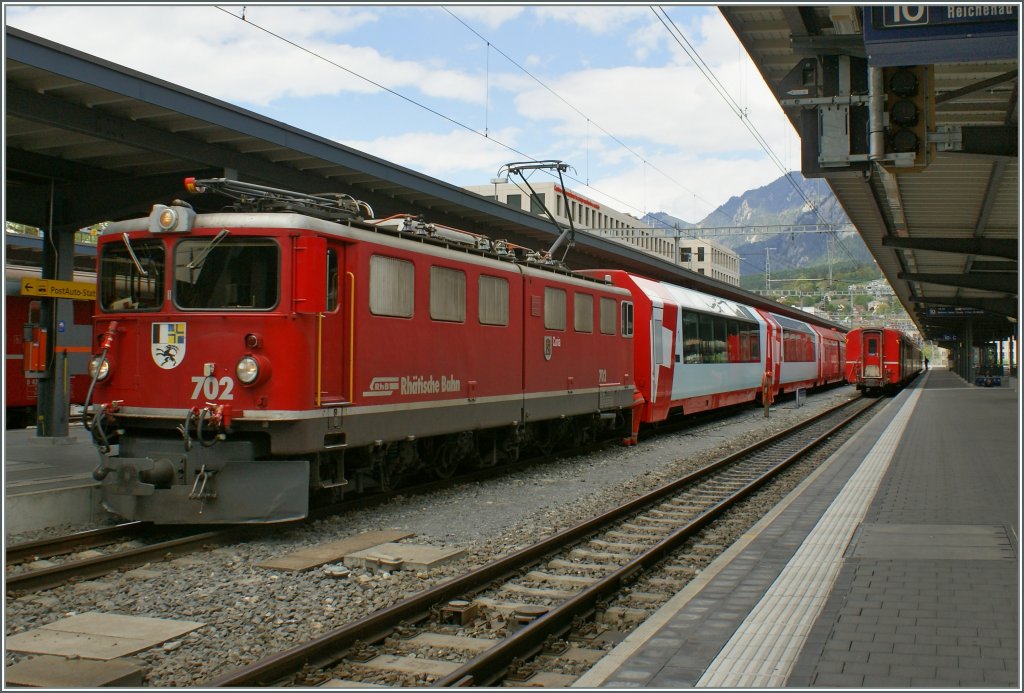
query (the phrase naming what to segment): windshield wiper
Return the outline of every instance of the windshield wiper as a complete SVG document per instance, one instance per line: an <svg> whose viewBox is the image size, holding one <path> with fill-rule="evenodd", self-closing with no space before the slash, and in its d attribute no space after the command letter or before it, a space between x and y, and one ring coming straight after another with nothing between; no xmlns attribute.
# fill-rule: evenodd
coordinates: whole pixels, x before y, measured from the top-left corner
<svg viewBox="0 0 1024 693"><path fill-rule="evenodd" d="M226 229L222 229L200 253L198 257L186 265L187 269L194 270L201 266L212 249L231 233Z"/></svg>
<svg viewBox="0 0 1024 693"><path fill-rule="evenodd" d="M141 276L148 277L148 273L142 266L131 245L127 231L122 234L123 240L129 254L136 268Z"/></svg>

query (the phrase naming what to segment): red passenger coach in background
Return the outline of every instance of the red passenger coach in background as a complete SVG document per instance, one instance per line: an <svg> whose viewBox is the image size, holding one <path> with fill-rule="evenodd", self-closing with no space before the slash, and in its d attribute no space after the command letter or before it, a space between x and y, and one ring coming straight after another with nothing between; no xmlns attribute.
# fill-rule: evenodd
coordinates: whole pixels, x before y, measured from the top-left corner
<svg viewBox="0 0 1024 693"><path fill-rule="evenodd" d="M846 337L846 381L868 394L893 394L912 380L923 368L923 357L919 346L905 334L898 330L878 327L864 327L851 330Z"/></svg>
<svg viewBox="0 0 1024 693"><path fill-rule="evenodd" d="M21 280L25 278L40 279L41 268L9 265L5 269L5 428L12 429L35 425L38 405L38 378L46 374L47 339L52 339L41 322L41 297L21 294ZM57 374L67 386L66 401L70 404L82 405L85 400L90 380L85 371L85 360L91 349L91 327L95 303L90 300L73 300L72 324L63 326L70 336L56 351L66 365L66 369L57 369ZM75 271L74 280L84 282L95 283L95 274Z"/></svg>

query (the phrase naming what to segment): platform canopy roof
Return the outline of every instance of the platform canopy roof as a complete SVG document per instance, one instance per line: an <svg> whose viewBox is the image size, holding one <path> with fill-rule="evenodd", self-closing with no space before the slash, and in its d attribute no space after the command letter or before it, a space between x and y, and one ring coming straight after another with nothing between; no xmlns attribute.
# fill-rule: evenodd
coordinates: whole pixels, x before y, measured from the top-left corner
<svg viewBox="0 0 1024 693"><path fill-rule="evenodd" d="M862 7L847 5L777 5L752 3L719 8L801 135L805 174L824 178L856 227L903 305L925 337L941 342L959 339L969 332L974 343L1004 339L1016 334L1019 317L1019 281L1020 169L1017 132L1019 128L1019 6L1003 6L1006 16L991 11L972 15L946 14L946 6L877 6L869 13ZM814 151L812 105L784 106L800 92L800 81L815 82L813 70L822 70L817 95L830 97L828 69L851 57L878 69L917 65L926 67L934 81L932 129L938 142L925 167L903 167L877 162L808 172L807 151ZM857 93L856 71L853 86L845 93Z"/></svg>

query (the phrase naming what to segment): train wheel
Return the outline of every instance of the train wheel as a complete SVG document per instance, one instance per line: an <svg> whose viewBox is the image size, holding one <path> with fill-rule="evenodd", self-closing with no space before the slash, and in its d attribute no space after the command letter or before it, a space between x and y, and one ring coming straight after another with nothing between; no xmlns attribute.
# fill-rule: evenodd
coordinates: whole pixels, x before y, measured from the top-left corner
<svg viewBox="0 0 1024 693"><path fill-rule="evenodd" d="M375 448L371 453L371 477L376 483L381 492L386 493L393 491L396 485L396 477L391 459L389 459L388 450L391 446Z"/></svg>
<svg viewBox="0 0 1024 693"><path fill-rule="evenodd" d="M472 432L465 431L447 440L441 447L434 465L434 472L439 479L449 479L471 455L476 450Z"/></svg>

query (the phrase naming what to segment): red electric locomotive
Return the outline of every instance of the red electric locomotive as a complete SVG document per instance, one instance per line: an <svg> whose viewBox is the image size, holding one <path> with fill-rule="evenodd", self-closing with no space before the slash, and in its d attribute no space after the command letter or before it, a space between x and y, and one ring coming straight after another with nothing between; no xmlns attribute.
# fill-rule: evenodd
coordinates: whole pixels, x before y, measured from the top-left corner
<svg viewBox="0 0 1024 693"><path fill-rule="evenodd" d="M629 292L607 282L562 270L507 244L403 216L374 221L368 206L344 195L305 195L221 179L188 182L193 192L218 191L238 200L231 211L199 215L185 201L155 206L149 217L109 224L98 241L97 352L89 366L96 377L87 422L102 455L97 471L106 507L125 518L163 523L281 522L306 516L311 495L393 486L398 478L426 468L444 477L463 464L491 464L516 457L522 447L548 448L609 434L628 436L634 402L632 305Z"/></svg>
<svg viewBox="0 0 1024 693"><path fill-rule="evenodd" d="M37 267L7 266L5 272L5 428L22 428L35 424L38 404L38 378L47 371L46 356L46 339L51 338L41 324L41 298L21 294L21 280L26 277L36 279L41 278L41 269ZM66 358L67 368L58 370L58 376L67 378L67 402L80 405L85 401L90 379L86 371L86 362L91 351L91 333L94 302L75 300L73 304L71 324L62 326L68 336L56 350L61 359ZM74 280L93 283L96 277L90 273L74 272Z"/></svg>
<svg viewBox="0 0 1024 693"><path fill-rule="evenodd" d="M910 382L923 368L923 357L920 347L905 334L892 328L872 327L853 328L846 336L846 381L868 394L892 394Z"/></svg>
<svg viewBox="0 0 1024 693"><path fill-rule="evenodd" d="M633 418L633 441L641 424L655 424L677 414L687 414L761 400L769 403L781 393L788 393L842 382L842 365L845 346L841 333L712 295L620 271L592 270L585 274L610 277L613 283L630 291L636 315L634 366L639 414Z"/></svg>

